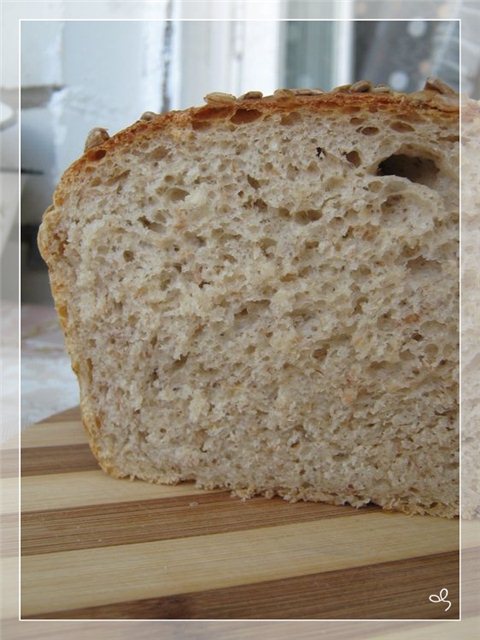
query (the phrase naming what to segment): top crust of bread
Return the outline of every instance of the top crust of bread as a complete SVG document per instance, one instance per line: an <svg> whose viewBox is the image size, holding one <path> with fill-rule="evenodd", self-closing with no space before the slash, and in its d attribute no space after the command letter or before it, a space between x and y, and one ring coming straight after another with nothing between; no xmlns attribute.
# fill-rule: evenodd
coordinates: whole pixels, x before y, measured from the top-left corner
<svg viewBox="0 0 480 640"><path fill-rule="evenodd" d="M96 135L87 147L83 155L68 168L54 194L54 206L63 204L64 190L70 190L72 182L79 180L91 161L104 156L103 152L116 151L133 144L138 144L155 132L164 129L189 129L196 126L208 126L209 121L224 120L237 116L237 124L245 125L257 118L252 116L257 111L262 114L289 112L302 107L312 112L332 112L346 113L357 108L372 110L382 110L394 113L401 107L403 114L414 116L420 112L429 112L429 118L458 122L459 105L457 94L442 85L442 93L437 89L429 88L410 94L395 92L369 93L353 91L347 87L335 89L331 92L309 95L302 93L309 90L279 90L272 96L237 99L227 94L209 94L216 96L216 100L208 100L206 105L157 115L149 113L148 119L140 120L109 138L105 129L97 129L92 132L105 132ZM52 209L47 209L44 221L48 222L48 214ZM48 254L48 245L40 248ZM255 95L260 92L248 92Z"/></svg>

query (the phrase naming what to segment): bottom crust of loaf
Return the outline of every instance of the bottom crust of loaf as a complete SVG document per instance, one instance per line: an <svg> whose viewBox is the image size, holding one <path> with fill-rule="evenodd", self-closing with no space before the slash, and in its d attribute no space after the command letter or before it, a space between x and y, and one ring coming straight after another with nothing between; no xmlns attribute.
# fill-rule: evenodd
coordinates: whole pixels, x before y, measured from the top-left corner
<svg viewBox="0 0 480 640"><path fill-rule="evenodd" d="M438 502L428 507L420 503L414 503L401 497L372 497L353 493L349 494L323 492L320 488L297 488L272 486L264 487L251 485L247 486L231 486L224 482L205 482L199 481L194 478L180 478L172 473L126 473L120 470L109 461L100 459L98 448L91 442L92 451L97 458L102 469L109 475L117 479L139 480L155 484L175 485L185 482L194 482L195 488L209 491L222 489L231 491L231 496L244 500L259 496L267 498L282 497L285 501L293 503L298 501L317 502L339 506L349 505L358 509L373 504L382 507L383 511L396 512L401 512L407 515L425 515L436 516L451 519L459 516L458 505L443 504Z"/></svg>

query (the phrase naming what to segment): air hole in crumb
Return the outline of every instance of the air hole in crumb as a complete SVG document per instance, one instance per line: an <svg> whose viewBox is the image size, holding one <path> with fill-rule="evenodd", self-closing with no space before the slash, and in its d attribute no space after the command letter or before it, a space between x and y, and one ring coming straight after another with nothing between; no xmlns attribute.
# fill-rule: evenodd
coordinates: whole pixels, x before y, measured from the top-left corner
<svg viewBox="0 0 480 640"><path fill-rule="evenodd" d="M344 184L344 180L342 177L338 176L332 176L326 181L325 185L325 189L328 190L332 190L341 186Z"/></svg>
<svg viewBox="0 0 480 640"><path fill-rule="evenodd" d="M247 175L247 180L250 185L251 186L255 189L257 189L260 187L260 183L256 179L249 175Z"/></svg>
<svg viewBox="0 0 480 640"><path fill-rule="evenodd" d="M271 249L276 246L276 241L270 238L262 238L259 243L259 245L263 253L268 256L272 253Z"/></svg>
<svg viewBox="0 0 480 640"><path fill-rule="evenodd" d="M416 332L411 335L411 337L412 339L418 342L423 340L423 335L417 332Z"/></svg>
<svg viewBox="0 0 480 640"><path fill-rule="evenodd" d="M353 117L350 119L350 123L354 125L359 125L363 123L365 119L357 117Z"/></svg>
<svg viewBox="0 0 480 640"><path fill-rule="evenodd" d="M394 154L382 161L378 166L377 175L382 176L388 176L392 175L408 179L412 182L426 185L427 186L432 186L436 180L439 170L434 161L429 158L418 156L413 156L401 154Z"/></svg>
<svg viewBox="0 0 480 640"><path fill-rule="evenodd" d="M326 349L325 347L314 350L312 354L313 358L320 361L325 359L326 356L328 352L327 348Z"/></svg>
<svg viewBox="0 0 480 640"><path fill-rule="evenodd" d="M360 129L359 130L362 134L368 136L375 135L379 133L379 129L376 127L371 126L367 126Z"/></svg>
<svg viewBox="0 0 480 640"><path fill-rule="evenodd" d="M302 118L300 114L296 112L292 112L290 113L286 113L281 116L280 121L280 125L287 125L287 126L295 124L299 122Z"/></svg>
<svg viewBox="0 0 480 640"><path fill-rule="evenodd" d="M373 361L368 367L370 370L375 371L380 371L385 370L389 368L389 363L385 361Z"/></svg>
<svg viewBox="0 0 480 640"><path fill-rule="evenodd" d="M87 159L91 161L96 161L100 160L105 157L105 156L107 152L105 149L91 149L87 154Z"/></svg>
<svg viewBox="0 0 480 640"><path fill-rule="evenodd" d="M94 178L91 183L91 186L96 187L94 186L99 186L102 182L102 180L98 177L96 178Z"/></svg>
<svg viewBox="0 0 480 640"><path fill-rule="evenodd" d="M345 106L342 110L344 113L349 114L358 113L361 109L360 107L351 105L353 106Z"/></svg>
<svg viewBox="0 0 480 640"><path fill-rule="evenodd" d="M134 255L132 251L129 251L127 250L123 252L123 257L126 262L130 262L134 259Z"/></svg>
<svg viewBox="0 0 480 640"><path fill-rule="evenodd" d="M144 216L142 216L138 219L144 227L149 228L151 227L151 222Z"/></svg>
<svg viewBox="0 0 480 640"><path fill-rule="evenodd" d="M253 204L255 207L262 211L264 211L267 209L267 205L263 199L259 198L254 201Z"/></svg>
<svg viewBox="0 0 480 640"><path fill-rule="evenodd" d="M290 163L287 167L287 178L290 180L294 180L296 179L299 172L299 168L295 166Z"/></svg>
<svg viewBox="0 0 480 640"><path fill-rule="evenodd" d="M353 310L355 314L358 314L363 312L363 304L368 300L366 296L362 296L358 298L356 302Z"/></svg>
<svg viewBox="0 0 480 640"><path fill-rule="evenodd" d="M171 369L174 371L182 368L186 363L188 358L188 354L184 355L182 355L179 359L175 360L171 366Z"/></svg>
<svg viewBox="0 0 480 640"><path fill-rule="evenodd" d="M147 157L152 160L160 160L167 156L168 152L167 148L163 146L159 146L154 149L149 153Z"/></svg>
<svg viewBox="0 0 480 640"><path fill-rule="evenodd" d="M257 119L262 115L260 111L253 109L246 109L240 108L236 110L236 111L230 119L231 122L235 124L241 124L248 123L252 122Z"/></svg>
<svg viewBox="0 0 480 640"><path fill-rule="evenodd" d="M210 128L211 127L211 123L207 121L201 120L192 120L192 121L191 125L193 130L201 131L202 130L206 130Z"/></svg>
<svg viewBox="0 0 480 640"><path fill-rule="evenodd" d="M322 217L322 212L318 210L310 209L309 210L296 212L294 216L294 220L299 224L304 225L320 220Z"/></svg>
<svg viewBox="0 0 480 640"><path fill-rule="evenodd" d="M373 181L368 184L368 190L373 192L375 193L380 191L381 190L383 186L382 182L377 180L378 181Z"/></svg>
<svg viewBox="0 0 480 640"><path fill-rule="evenodd" d="M361 159L359 153L355 150L353 150L345 154L345 156L349 163L350 163L356 167L358 167L361 163Z"/></svg>
<svg viewBox="0 0 480 640"><path fill-rule="evenodd" d="M429 358L432 358L437 355L438 351L438 345L432 343L427 345L423 348L426 354Z"/></svg>
<svg viewBox="0 0 480 640"><path fill-rule="evenodd" d="M168 199L172 202L176 202L184 200L188 194L188 192L182 189L178 188L172 188L167 191L166 195Z"/></svg>
<svg viewBox="0 0 480 640"><path fill-rule="evenodd" d="M92 377L93 367L92 360L89 358L86 359L87 376L90 383L92 382Z"/></svg>
<svg viewBox="0 0 480 640"><path fill-rule="evenodd" d="M437 272L440 267L440 263L435 260L428 260L422 256L418 256L417 258L412 259L407 262L407 267L410 271L414 273L423 272L428 274Z"/></svg>
<svg viewBox="0 0 480 640"><path fill-rule="evenodd" d="M400 132L409 132L414 131L414 128L408 124L404 122L399 121L395 121L390 124L390 128L395 131Z"/></svg>
<svg viewBox="0 0 480 640"><path fill-rule="evenodd" d="M305 243L305 248L308 249L313 249L318 248L319 244L319 242L315 240L307 240Z"/></svg>
<svg viewBox="0 0 480 640"><path fill-rule="evenodd" d="M390 330L395 329L397 325L396 321L392 319L388 313L384 314L382 314L377 320L377 328L381 330Z"/></svg>

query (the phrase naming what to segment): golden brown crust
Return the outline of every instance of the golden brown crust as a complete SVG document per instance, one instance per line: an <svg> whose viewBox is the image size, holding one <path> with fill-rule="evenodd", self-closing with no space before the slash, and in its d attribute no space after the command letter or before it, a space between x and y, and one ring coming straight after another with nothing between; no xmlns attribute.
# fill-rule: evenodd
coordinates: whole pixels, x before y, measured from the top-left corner
<svg viewBox="0 0 480 640"><path fill-rule="evenodd" d="M273 96L260 97L261 92L249 92L237 99L229 94L214 93L206 96L207 104L182 111L175 111L158 115L148 112L148 118L143 116L135 123L111 137L106 137L106 129L97 128L90 132L85 153L66 170L54 195L54 204L61 205L70 186L92 161L99 160L107 154L121 149L148 137L152 134L163 129L190 129L204 123L208 125L209 121L231 119L234 124L241 125L249 122L248 113L264 115L291 111L297 109L308 109L312 111L335 111L344 112L350 109L361 108L371 111L379 110L397 112L400 107L406 116L427 112L433 118L457 119L459 110L458 95L442 82L432 78L428 80L424 90L409 94L387 91L384 84L373 87L366 81L339 87L330 92L317 93L322 90L288 89L277 90ZM375 92L376 87L382 92Z"/></svg>

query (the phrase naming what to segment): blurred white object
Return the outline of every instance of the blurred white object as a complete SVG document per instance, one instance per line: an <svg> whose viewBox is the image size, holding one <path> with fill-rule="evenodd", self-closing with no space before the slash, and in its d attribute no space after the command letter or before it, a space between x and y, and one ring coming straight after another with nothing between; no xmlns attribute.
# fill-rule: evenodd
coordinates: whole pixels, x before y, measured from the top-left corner
<svg viewBox="0 0 480 640"><path fill-rule="evenodd" d="M15 112L7 105L0 102L0 138L1 160L0 184L1 188L0 209L0 255L2 255L7 242L11 227L18 213L18 124Z"/></svg>
<svg viewBox="0 0 480 640"><path fill-rule="evenodd" d="M15 115L13 110L7 105L1 102L0 103L0 130L5 128L15 120Z"/></svg>

